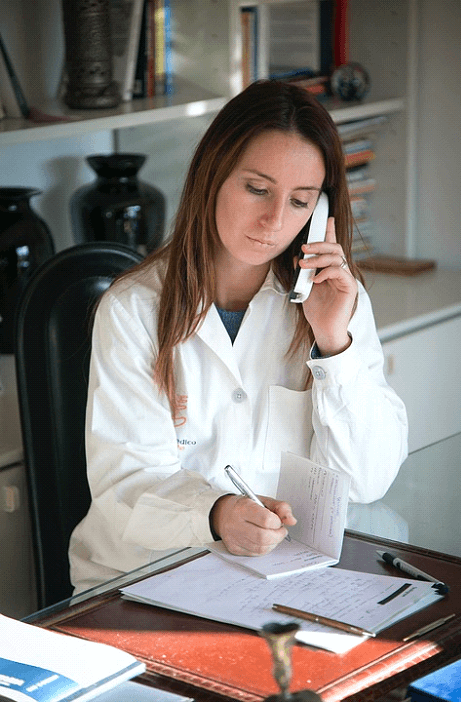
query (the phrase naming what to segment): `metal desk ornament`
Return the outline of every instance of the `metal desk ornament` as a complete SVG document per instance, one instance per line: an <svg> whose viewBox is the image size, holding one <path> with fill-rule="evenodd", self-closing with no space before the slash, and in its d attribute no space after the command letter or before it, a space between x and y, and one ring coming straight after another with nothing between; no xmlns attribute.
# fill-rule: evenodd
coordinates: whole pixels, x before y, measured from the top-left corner
<svg viewBox="0 0 461 702"><path fill-rule="evenodd" d="M321 697L314 692L308 689L299 691L291 694L289 690L292 674L292 649L294 642L296 633L299 629L299 625L294 622L283 624L276 622L265 624L260 631L261 635L267 642L271 652L273 660L273 675L280 689L280 693L266 698L264 702L322 702Z"/></svg>

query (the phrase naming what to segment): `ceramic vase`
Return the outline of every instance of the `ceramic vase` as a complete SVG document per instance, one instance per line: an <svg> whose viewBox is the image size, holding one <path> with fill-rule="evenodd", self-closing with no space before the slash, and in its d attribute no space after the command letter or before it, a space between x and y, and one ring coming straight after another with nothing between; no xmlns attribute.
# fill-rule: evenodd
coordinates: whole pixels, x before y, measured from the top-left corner
<svg viewBox="0 0 461 702"><path fill-rule="evenodd" d="M157 188L139 179L138 174L147 157L142 154L121 153L108 155L95 155L88 157L87 161L98 176L95 181L78 189L73 195L70 203L72 224L76 243L98 240L120 242L133 248L143 255L157 248L162 241L165 221L165 197Z"/></svg>
<svg viewBox="0 0 461 702"><path fill-rule="evenodd" d="M38 266L53 255L55 250L53 240L48 226L31 208L30 201L32 197L41 193L39 189L24 187L1 187L0 192L0 348L1 353L14 353L14 327L17 302L26 284Z"/></svg>

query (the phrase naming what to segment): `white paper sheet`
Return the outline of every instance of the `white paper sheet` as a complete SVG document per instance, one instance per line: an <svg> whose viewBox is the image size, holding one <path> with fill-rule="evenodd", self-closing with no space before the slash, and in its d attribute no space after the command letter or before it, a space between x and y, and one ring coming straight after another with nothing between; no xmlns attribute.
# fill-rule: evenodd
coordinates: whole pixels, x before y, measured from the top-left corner
<svg viewBox="0 0 461 702"><path fill-rule="evenodd" d="M245 568L265 578L270 579L277 577L282 577L335 564L337 560L307 548L304 544L294 540L289 541L283 540L271 553L261 556L236 556L229 553L221 540L207 545L207 548L212 552L230 562Z"/></svg>
<svg viewBox="0 0 461 702"><path fill-rule="evenodd" d="M121 589L124 596L140 601L251 629L260 629L263 625L273 621L285 622L294 619L271 610L274 603L283 604L359 626L375 633L415 611L441 599L428 582L409 580L396 577L348 571L334 567L270 580L257 577L247 570L223 560L212 553L196 560ZM297 634L298 641L339 653L347 651L360 643L365 638L297 619L302 629ZM379 603L402 588L408 582L408 587L399 595L391 598L385 605Z"/></svg>
<svg viewBox="0 0 461 702"><path fill-rule="evenodd" d="M281 453L281 468L276 498L289 502L298 521L296 525L290 528L290 534L293 538L311 548L334 559L340 559L347 512L350 482L349 476L292 453Z"/></svg>

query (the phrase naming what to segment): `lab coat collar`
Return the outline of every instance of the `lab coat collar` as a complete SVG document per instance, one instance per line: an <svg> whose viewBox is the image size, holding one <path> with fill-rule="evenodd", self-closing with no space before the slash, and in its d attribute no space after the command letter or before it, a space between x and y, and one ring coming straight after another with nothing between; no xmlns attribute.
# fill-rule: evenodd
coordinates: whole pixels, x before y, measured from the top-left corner
<svg viewBox="0 0 461 702"><path fill-rule="evenodd" d="M201 338L214 352L224 363L240 385L241 383L241 377L235 352L228 334L217 311L216 306L213 304L210 308L205 318L197 331L197 336ZM251 309L257 308L258 304L265 304L259 297L268 291L281 295L288 295L282 286L271 269L268 273L264 282L260 289L251 301L242 323L243 324Z"/></svg>
<svg viewBox="0 0 461 702"><path fill-rule="evenodd" d="M208 311L203 321L197 331L197 335L216 355L224 363L240 385L242 382L236 356L229 336L223 324L215 305L213 304Z"/></svg>

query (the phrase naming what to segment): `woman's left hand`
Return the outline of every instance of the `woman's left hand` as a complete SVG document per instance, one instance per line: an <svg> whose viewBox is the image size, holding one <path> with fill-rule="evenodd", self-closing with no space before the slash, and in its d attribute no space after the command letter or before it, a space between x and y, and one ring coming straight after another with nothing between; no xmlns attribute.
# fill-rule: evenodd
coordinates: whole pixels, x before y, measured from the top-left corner
<svg viewBox="0 0 461 702"><path fill-rule="evenodd" d="M304 315L312 328L320 355L335 355L345 350L352 342L347 330L352 315L357 294L357 282L350 272L341 245L336 242L334 218L329 216L327 227L325 241L307 244L302 247L303 252L313 257L299 260L300 268L321 269L313 279L313 285L309 296L303 304Z"/></svg>

